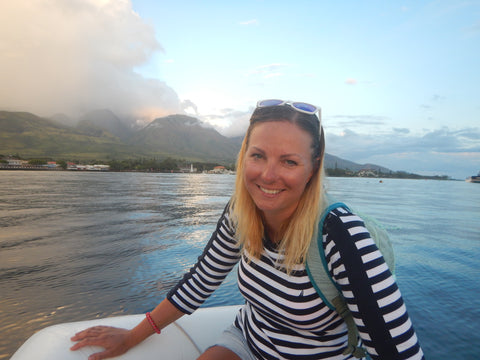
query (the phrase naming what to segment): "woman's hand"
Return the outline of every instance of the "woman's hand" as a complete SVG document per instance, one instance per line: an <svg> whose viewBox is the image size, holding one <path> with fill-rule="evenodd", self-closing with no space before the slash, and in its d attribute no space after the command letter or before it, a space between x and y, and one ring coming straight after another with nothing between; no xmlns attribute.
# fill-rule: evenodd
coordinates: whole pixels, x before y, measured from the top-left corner
<svg viewBox="0 0 480 360"><path fill-rule="evenodd" d="M78 342L69 349L72 350L77 350L85 346L99 346L104 348L105 350L101 352L95 353L89 356L88 360L99 360L118 356L128 351L130 347L127 340L129 336L130 331L125 329L105 326L95 326L77 333L70 340Z"/></svg>
<svg viewBox="0 0 480 360"><path fill-rule="evenodd" d="M104 351L93 354L89 356L89 360L99 360L118 356L123 354L133 347L139 344L148 337L154 334L154 330L147 319L145 317L137 326L130 330L106 326L95 326L79 332L70 339L77 342L69 349L76 350L86 346L99 346L104 348ZM184 313L176 308L168 299L164 299L152 312L152 316L155 320L156 325L161 329L179 319Z"/></svg>

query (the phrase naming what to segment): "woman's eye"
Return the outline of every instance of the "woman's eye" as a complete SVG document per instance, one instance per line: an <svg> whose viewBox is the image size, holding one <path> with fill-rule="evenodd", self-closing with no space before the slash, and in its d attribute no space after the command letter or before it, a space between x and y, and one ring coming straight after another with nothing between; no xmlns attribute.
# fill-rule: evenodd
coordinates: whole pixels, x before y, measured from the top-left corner
<svg viewBox="0 0 480 360"><path fill-rule="evenodd" d="M285 160L286 165L291 166L295 166L299 164L296 161L287 159L288 160Z"/></svg>
<svg viewBox="0 0 480 360"><path fill-rule="evenodd" d="M262 157L262 155L258 153L254 153L250 156L254 159L261 159Z"/></svg>

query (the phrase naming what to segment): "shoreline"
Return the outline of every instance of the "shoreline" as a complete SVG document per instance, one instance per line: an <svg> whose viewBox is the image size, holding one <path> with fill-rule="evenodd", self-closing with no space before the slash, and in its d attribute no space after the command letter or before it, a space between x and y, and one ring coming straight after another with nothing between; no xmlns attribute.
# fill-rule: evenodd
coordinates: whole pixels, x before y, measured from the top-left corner
<svg viewBox="0 0 480 360"><path fill-rule="evenodd" d="M110 172L119 173L125 172L132 173L155 173L170 174L168 173L177 174L203 174L203 172L188 172L169 170L171 171L160 171L138 170L97 170L93 169L89 170L85 169L80 170L76 169L51 168L43 167L0 167L0 171L46 171L55 171L78 172L93 172L106 173ZM409 177L397 177L387 176L383 177L379 176L374 177L372 176L351 176L329 175L327 169L327 178L355 178L376 179L380 180L391 179L418 180L428 180L451 181L466 181L461 179L445 178L439 176L437 177L432 176L430 177L415 176Z"/></svg>

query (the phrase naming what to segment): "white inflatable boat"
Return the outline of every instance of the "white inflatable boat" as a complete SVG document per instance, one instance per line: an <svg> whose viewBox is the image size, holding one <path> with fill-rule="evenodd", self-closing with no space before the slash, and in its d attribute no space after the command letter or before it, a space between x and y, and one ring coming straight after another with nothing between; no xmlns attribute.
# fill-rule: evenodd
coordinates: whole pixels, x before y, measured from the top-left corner
<svg viewBox="0 0 480 360"><path fill-rule="evenodd" d="M241 306L231 306L204 308L198 309L193 315L187 315L165 328L160 335L154 334L139 345L116 359L129 360L149 359L184 360L196 359L205 349L214 344L218 337L228 326L232 324L237 313ZM85 360L93 353L100 351L101 347L86 347L76 351L68 350L74 343L69 339L76 333L91 326L106 325L125 328L132 328L145 318L143 313L139 315L130 315L54 325L41 330L30 337L14 354L11 360L81 360Z"/></svg>

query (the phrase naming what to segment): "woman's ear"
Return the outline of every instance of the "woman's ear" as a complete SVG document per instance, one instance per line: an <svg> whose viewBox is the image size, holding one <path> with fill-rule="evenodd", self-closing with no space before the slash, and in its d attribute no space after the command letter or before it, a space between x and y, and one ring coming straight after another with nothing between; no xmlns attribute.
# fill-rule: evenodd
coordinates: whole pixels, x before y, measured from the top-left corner
<svg viewBox="0 0 480 360"><path fill-rule="evenodd" d="M313 169L312 176L314 172L319 171L321 159L320 157L316 157L313 161Z"/></svg>

